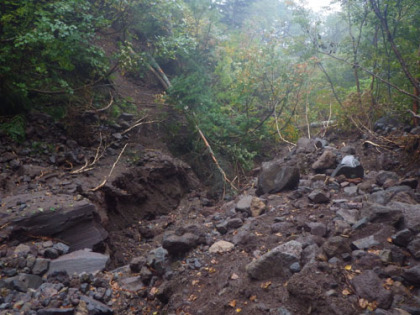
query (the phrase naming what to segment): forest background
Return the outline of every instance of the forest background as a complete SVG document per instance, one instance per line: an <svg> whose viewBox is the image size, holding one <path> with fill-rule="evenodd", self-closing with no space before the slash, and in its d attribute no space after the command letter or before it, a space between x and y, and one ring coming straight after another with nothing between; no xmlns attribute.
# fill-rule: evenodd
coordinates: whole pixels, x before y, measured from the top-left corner
<svg viewBox="0 0 420 315"><path fill-rule="evenodd" d="M255 161L265 159L277 142L286 142L291 145L302 135L311 137L310 123L324 122L338 130L371 130L376 119L385 116L414 124L418 123L420 59L420 2L416 0L336 0L341 10L312 12L303 2L284 0L20 0L4 0L0 5L0 99L1 129L15 141L23 141L25 136L25 113L34 109L46 112L70 127L71 113L102 108L108 103L109 95L103 87L109 86L116 71L128 77L141 79L162 88L156 103L170 106L161 119L170 149L175 155L212 164L209 158L212 154L232 178L252 169ZM109 117L117 117L124 111L138 111L129 99L116 98ZM115 33L119 50L110 55L105 53L97 43Z"/></svg>

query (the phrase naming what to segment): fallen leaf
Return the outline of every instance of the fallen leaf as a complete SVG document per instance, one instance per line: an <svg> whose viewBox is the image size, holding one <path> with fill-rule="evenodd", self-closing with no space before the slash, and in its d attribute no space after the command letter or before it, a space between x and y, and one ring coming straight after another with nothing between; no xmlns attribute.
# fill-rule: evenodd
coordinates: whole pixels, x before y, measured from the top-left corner
<svg viewBox="0 0 420 315"><path fill-rule="evenodd" d="M249 299L252 303L253 302L257 300L257 296L256 295L252 295Z"/></svg>
<svg viewBox="0 0 420 315"><path fill-rule="evenodd" d="M192 285L194 286L198 284L199 282L199 280L192 280Z"/></svg>
<svg viewBox="0 0 420 315"><path fill-rule="evenodd" d="M345 270L350 271L352 270L352 266L350 265L346 265L344 268Z"/></svg>
<svg viewBox="0 0 420 315"><path fill-rule="evenodd" d="M219 262L215 259L212 259L211 262L212 264L216 264Z"/></svg>
<svg viewBox="0 0 420 315"><path fill-rule="evenodd" d="M238 308L235 310L236 312L237 313L241 312L241 308Z"/></svg>
<svg viewBox="0 0 420 315"><path fill-rule="evenodd" d="M235 308L237 303L236 300L232 300L228 303L228 307L229 306L233 308Z"/></svg>
<svg viewBox="0 0 420 315"><path fill-rule="evenodd" d="M342 292L342 294L345 296L353 294L348 290L348 289L344 289Z"/></svg>
<svg viewBox="0 0 420 315"><path fill-rule="evenodd" d="M235 273L233 273L230 278L233 280L235 280L239 279L239 276Z"/></svg>
<svg viewBox="0 0 420 315"><path fill-rule="evenodd" d="M392 243L392 238L390 237L388 237L387 240L389 243Z"/></svg>
<svg viewBox="0 0 420 315"><path fill-rule="evenodd" d="M261 286L262 289L267 289L271 286L272 282L270 281L269 281L262 283Z"/></svg>
<svg viewBox="0 0 420 315"><path fill-rule="evenodd" d="M365 299L361 298L361 300L360 298L358 302L359 306L363 309L366 309L368 307L369 303L369 301Z"/></svg>
<svg viewBox="0 0 420 315"><path fill-rule="evenodd" d="M284 235L281 233L276 233L275 235L279 237L282 237Z"/></svg>
<svg viewBox="0 0 420 315"><path fill-rule="evenodd" d="M150 295L154 296L155 295L158 293L158 288L156 287L152 287L150 291Z"/></svg>
<svg viewBox="0 0 420 315"><path fill-rule="evenodd" d="M188 299L190 301L195 301L198 297L196 295L192 294L191 294Z"/></svg>
<svg viewBox="0 0 420 315"><path fill-rule="evenodd" d="M376 301L371 302L369 303L367 309L370 311L374 311L378 306L378 302Z"/></svg>
<svg viewBox="0 0 420 315"><path fill-rule="evenodd" d="M258 232L255 232L255 235L258 237L263 236L263 234Z"/></svg>

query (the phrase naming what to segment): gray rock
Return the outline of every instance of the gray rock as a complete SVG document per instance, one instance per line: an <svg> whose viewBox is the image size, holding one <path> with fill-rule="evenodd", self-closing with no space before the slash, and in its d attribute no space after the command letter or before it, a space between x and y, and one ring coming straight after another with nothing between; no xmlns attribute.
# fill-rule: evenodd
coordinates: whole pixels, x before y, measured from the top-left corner
<svg viewBox="0 0 420 315"><path fill-rule="evenodd" d="M317 204L326 203L327 203L330 201L329 194L324 192L320 190L315 190L309 194L308 197L311 201Z"/></svg>
<svg viewBox="0 0 420 315"><path fill-rule="evenodd" d="M360 275L355 276L351 281L358 296L362 297L370 301L377 301L380 308L388 309L391 305L393 300L392 292L390 290L386 290L383 286L383 281L379 278L375 272L371 270L363 271Z"/></svg>
<svg viewBox="0 0 420 315"><path fill-rule="evenodd" d="M360 229L364 227L369 223L369 219L366 217L364 217L362 218L355 223L352 227L353 231L354 230Z"/></svg>
<svg viewBox="0 0 420 315"><path fill-rule="evenodd" d="M221 240L216 242L209 248L209 252L212 253L220 253L227 252L233 249L234 248L234 244L226 241Z"/></svg>
<svg viewBox="0 0 420 315"><path fill-rule="evenodd" d="M80 274L84 272L87 273L96 273L103 270L106 266L109 260L109 256L103 254L92 252L85 250L80 250L64 255L50 262L50 267L47 274L51 274L57 271L64 271L71 275L75 273Z"/></svg>
<svg viewBox="0 0 420 315"><path fill-rule="evenodd" d="M136 273L140 272L141 268L146 264L146 258L142 256L138 257L135 257L131 260L129 265L131 272Z"/></svg>
<svg viewBox="0 0 420 315"><path fill-rule="evenodd" d="M328 169L335 168L337 156L330 150L325 150L319 158L312 164L312 168L316 171L322 171L326 169Z"/></svg>
<svg viewBox="0 0 420 315"><path fill-rule="evenodd" d="M121 288L124 290L135 292L139 291L144 288L144 285L142 280L141 277L128 277L130 278L125 278L120 281Z"/></svg>
<svg viewBox="0 0 420 315"><path fill-rule="evenodd" d="M396 182L397 182L399 178L397 174L395 172L387 171L381 171L377 174L376 178L376 182L379 186L383 186L387 180L392 180Z"/></svg>
<svg viewBox="0 0 420 315"><path fill-rule="evenodd" d="M310 222L306 224L310 229L311 233L312 234L318 236L323 237L326 235L327 231L326 225L320 222Z"/></svg>
<svg viewBox="0 0 420 315"><path fill-rule="evenodd" d="M400 201L403 199L405 203L414 203L416 199L412 189L408 186L396 186L385 189L387 190L378 191L371 194L367 197L369 202L383 205L387 205L391 200Z"/></svg>
<svg viewBox="0 0 420 315"><path fill-rule="evenodd" d="M370 236L363 238L357 240L352 242L352 246L356 249L368 249L374 246L376 246L380 244L378 241L376 241L373 235L370 235Z"/></svg>
<svg viewBox="0 0 420 315"><path fill-rule="evenodd" d="M356 186L349 186L344 188L344 192L347 196L352 197L357 196L358 194L358 187Z"/></svg>
<svg viewBox="0 0 420 315"><path fill-rule="evenodd" d="M261 280L267 279L273 277L285 275L288 276L290 275L290 266L294 263L299 262L301 257L302 249L302 244L298 242L294 241L290 241L273 249L259 258L253 261L246 266L246 269L249 276L254 279Z"/></svg>
<svg viewBox="0 0 420 315"><path fill-rule="evenodd" d="M155 270L159 274L164 274L167 261L168 251L162 247L160 247L150 251L146 259L146 264L151 268Z"/></svg>
<svg viewBox="0 0 420 315"><path fill-rule="evenodd" d="M410 242L413 238L413 234L408 228L404 229L391 236L392 240L393 243L399 246L406 247Z"/></svg>
<svg viewBox="0 0 420 315"><path fill-rule="evenodd" d="M19 274L19 275L12 277L4 279L4 282L12 289L22 292L27 292L29 288L30 289L36 289L40 287L42 283L42 278L36 275L26 274Z"/></svg>
<svg viewBox="0 0 420 315"><path fill-rule="evenodd" d="M73 315L74 313L74 308L44 308L46 309L41 309L36 312L36 315Z"/></svg>
<svg viewBox="0 0 420 315"><path fill-rule="evenodd" d="M234 218L227 221L227 228L230 229L235 229L239 228L243 225L243 221L239 218Z"/></svg>
<svg viewBox="0 0 420 315"><path fill-rule="evenodd" d="M32 273L36 275L40 275L41 276L47 272L49 267L50 261L49 259L37 258L34 265L32 269Z"/></svg>
<svg viewBox="0 0 420 315"><path fill-rule="evenodd" d="M176 256L183 255L191 249L196 247L199 243L199 236L195 234L188 232L181 235L177 235L173 233L169 233L165 234L162 243L162 247L166 249L170 254Z"/></svg>
<svg viewBox="0 0 420 315"><path fill-rule="evenodd" d="M140 277L143 283L147 285L151 280L153 276L153 273L145 266L143 266L140 271Z"/></svg>
<svg viewBox="0 0 420 315"><path fill-rule="evenodd" d="M106 305L100 302L89 297L82 295L84 296L81 296L80 300L85 302L87 307L88 313L90 315L111 315L114 313L112 309Z"/></svg>
<svg viewBox="0 0 420 315"><path fill-rule="evenodd" d="M347 145L347 146L342 147L340 150L340 152L346 155L354 155L356 152L355 148L352 146Z"/></svg>
<svg viewBox="0 0 420 315"><path fill-rule="evenodd" d="M347 239L344 238L340 236L336 236L329 238L322 246L322 248L328 257L332 257L336 256L340 254L347 253L351 251L350 247L349 247Z"/></svg>
<svg viewBox="0 0 420 315"><path fill-rule="evenodd" d="M369 204L361 209L361 217L367 217L369 221L379 223L384 223L392 225L396 225L402 220L403 216L403 212L399 207L387 206L383 206L379 204Z"/></svg>
<svg viewBox="0 0 420 315"><path fill-rule="evenodd" d="M341 208L335 213L340 217L346 222L351 225L355 224L359 219L359 211L354 209L345 209Z"/></svg>
<svg viewBox="0 0 420 315"><path fill-rule="evenodd" d="M259 176L258 181L258 187L256 193L257 195L268 194L272 194L286 190L293 189L297 187L299 183L300 175L299 169L297 167L285 166L279 161L274 161L270 162L262 163L262 170Z"/></svg>
<svg viewBox="0 0 420 315"><path fill-rule="evenodd" d="M53 247L56 251L57 250L60 255L67 254L69 252L70 248L69 246L63 243L60 242L55 244L54 243Z"/></svg>
<svg viewBox="0 0 420 315"><path fill-rule="evenodd" d="M389 206L398 208L402 210L404 218L404 223L405 227L409 229L415 233L420 233L420 204L409 204L393 201Z"/></svg>
<svg viewBox="0 0 420 315"><path fill-rule="evenodd" d="M408 269L405 269L403 274L402 275L403 278L408 282L414 285L420 285L420 265L417 265L413 267Z"/></svg>
<svg viewBox="0 0 420 315"><path fill-rule="evenodd" d="M364 171L363 167L357 159L352 155L348 155L343 158L341 162L334 171L331 176L336 177L340 175L344 175L347 178L363 178L364 176Z"/></svg>
<svg viewBox="0 0 420 315"><path fill-rule="evenodd" d="M221 235L222 233L222 235L227 233L228 232L227 221L223 221L214 226Z"/></svg>
<svg viewBox="0 0 420 315"><path fill-rule="evenodd" d="M315 141L313 139L309 139L304 137L298 139L296 147L296 153L311 153L315 152L317 148L316 145Z"/></svg>
<svg viewBox="0 0 420 315"><path fill-rule="evenodd" d="M25 244L20 244L15 248L14 252L16 255L20 255L25 257L29 254L31 250L29 246Z"/></svg>
<svg viewBox="0 0 420 315"><path fill-rule="evenodd" d="M420 234L419 234L408 244L407 248L413 256L414 257L417 259L420 259Z"/></svg>

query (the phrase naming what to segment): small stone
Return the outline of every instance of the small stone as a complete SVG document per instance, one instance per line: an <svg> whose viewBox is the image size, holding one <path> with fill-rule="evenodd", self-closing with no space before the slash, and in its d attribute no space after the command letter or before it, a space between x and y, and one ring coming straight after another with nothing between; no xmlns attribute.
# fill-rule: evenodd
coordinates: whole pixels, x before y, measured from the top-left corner
<svg viewBox="0 0 420 315"><path fill-rule="evenodd" d="M402 276L406 281L414 285L420 285L420 265L417 265L413 267L405 270Z"/></svg>
<svg viewBox="0 0 420 315"><path fill-rule="evenodd" d="M306 224L310 229L311 230L311 234L318 236L323 237L326 235L327 231L326 225L320 222L311 222Z"/></svg>
<svg viewBox="0 0 420 315"><path fill-rule="evenodd" d="M380 244L378 241L376 241L373 235L370 235L370 236L360 239L357 240L352 242L352 246L356 249L368 249L372 247L377 246Z"/></svg>
<svg viewBox="0 0 420 315"><path fill-rule="evenodd" d="M218 253L227 252L233 249L234 248L234 244L231 243L226 241L221 240L216 242L209 248L209 252L212 253Z"/></svg>
<svg viewBox="0 0 420 315"><path fill-rule="evenodd" d="M25 257L29 254L31 249L30 248L28 245L24 244L20 244L15 248L14 252L15 254L20 255Z"/></svg>
<svg viewBox="0 0 420 315"><path fill-rule="evenodd" d="M362 297L370 301L378 301L378 306L387 309L391 306L393 299L392 292L383 288L382 281L373 270L367 270L360 274L355 276L351 281L358 296Z"/></svg>
<svg viewBox="0 0 420 315"><path fill-rule="evenodd" d="M243 225L243 221L239 218L234 218L227 221L227 228L230 229L235 229L239 228Z"/></svg>
<svg viewBox="0 0 420 315"><path fill-rule="evenodd" d="M326 203L327 203L330 201L329 194L324 192L320 190L315 190L309 194L308 197L311 201L317 204Z"/></svg>
<svg viewBox="0 0 420 315"><path fill-rule="evenodd" d="M266 205L265 204L261 199L257 197L253 197L251 203L250 208L252 217L257 217L264 213L266 209Z"/></svg>
<svg viewBox="0 0 420 315"><path fill-rule="evenodd" d="M46 258L55 259L59 257L59 255L58 250L57 250L53 248L48 248L46 249L45 249L44 253L44 257Z"/></svg>
<svg viewBox="0 0 420 315"><path fill-rule="evenodd" d="M136 273L140 272L141 269L146 262L146 258L142 256L138 257L136 257L131 260L129 265L130 267L131 272Z"/></svg>
<svg viewBox="0 0 420 315"><path fill-rule="evenodd" d="M251 214L251 205L253 198L253 196L249 195L245 196L243 196L238 202L236 205L236 210L241 212L245 212L249 214Z"/></svg>
<svg viewBox="0 0 420 315"><path fill-rule="evenodd" d="M420 259L420 234L419 234L408 244L407 248L413 256L414 257L417 259Z"/></svg>
<svg viewBox="0 0 420 315"><path fill-rule="evenodd" d="M391 236L392 242L397 245L402 247L406 247L413 238L413 233L408 229L404 229Z"/></svg>
<svg viewBox="0 0 420 315"><path fill-rule="evenodd" d="M351 251L346 239L340 236L336 236L329 238L322 246L322 248L328 257L333 257L339 254L346 253Z"/></svg>
<svg viewBox="0 0 420 315"><path fill-rule="evenodd" d="M294 262L296 263L292 263L289 268L292 273L296 273L301 271L301 267L299 262Z"/></svg>
<svg viewBox="0 0 420 315"><path fill-rule="evenodd" d="M48 271L50 261L49 259L37 258L34 265L32 269L32 272L33 274L42 276L44 274Z"/></svg>

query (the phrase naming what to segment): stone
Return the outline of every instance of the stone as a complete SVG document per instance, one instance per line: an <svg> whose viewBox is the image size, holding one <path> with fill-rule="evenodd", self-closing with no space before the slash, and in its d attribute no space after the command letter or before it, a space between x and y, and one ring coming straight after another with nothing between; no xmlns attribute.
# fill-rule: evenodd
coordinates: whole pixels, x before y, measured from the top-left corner
<svg viewBox="0 0 420 315"><path fill-rule="evenodd" d="M377 246L380 244L378 241L376 241L373 235L370 235L370 236L356 240L352 242L352 247L356 249L368 249L372 247Z"/></svg>
<svg viewBox="0 0 420 315"><path fill-rule="evenodd" d="M239 218L234 218L227 221L227 227L228 231L230 229L235 229L239 228L243 225L243 221Z"/></svg>
<svg viewBox="0 0 420 315"><path fill-rule="evenodd" d="M317 204L326 203L327 203L330 201L329 194L324 192L320 190L315 190L309 194L308 197L311 201Z"/></svg>
<svg viewBox="0 0 420 315"><path fill-rule="evenodd" d="M419 234L408 244L407 248L413 256L414 257L417 259L420 259L420 234Z"/></svg>
<svg viewBox="0 0 420 315"><path fill-rule="evenodd" d="M109 255L106 255L85 250L78 250L62 256L50 262L50 267L47 274L51 274L57 271L64 271L71 275L75 273L80 274L84 272L94 274L105 269L106 266L109 261Z"/></svg>
<svg viewBox="0 0 420 315"><path fill-rule="evenodd" d="M47 272L49 267L50 261L49 259L39 258L38 257L35 261L35 263L32 269L32 273L36 275L40 275L41 276Z"/></svg>
<svg viewBox="0 0 420 315"><path fill-rule="evenodd" d="M343 146L340 150L340 152L346 155L354 155L356 153L356 149L352 146L346 145L348 146Z"/></svg>
<svg viewBox="0 0 420 315"><path fill-rule="evenodd" d="M25 257L29 254L31 250L29 246L25 244L20 244L15 248L14 252L16 255L20 255Z"/></svg>
<svg viewBox="0 0 420 315"><path fill-rule="evenodd" d="M402 247L406 247L410 242L413 238L413 234L408 228L404 229L391 236L392 242L397 245Z"/></svg>
<svg viewBox="0 0 420 315"><path fill-rule="evenodd" d="M346 222L351 225L355 224L359 219L359 211L354 209L345 209L341 208L335 213L340 217Z"/></svg>
<svg viewBox="0 0 420 315"><path fill-rule="evenodd" d="M396 226L403 218L403 214L402 210L397 207L388 206L384 206L379 204L369 204L361 209L361 217L367 217L370 222L380 223L384 223Z"/></svg>
<svg viewBox="0 0 420 315"><path fill-rule="evenodd" d="M27 292L29 288L30 289L35 289L35 290L41 286L42 282L42 278L36 275L28 274L23 274L23 273L16 276L4 279L4 282L11 288L18 291L23 292Z"/></svg>
<svg viewBox="0 0 420 315"><path fill-rule="evenodd" d="M340 236L333 236L335 237L330 237L322 246L322 248L325 253L328 257L333 257L338 255L341 254L350 252L351 250L346 239Z"/></svg>
<svg viewBox="0 0 420 315"><path fill-rule="evenodd" d="M146 258L146 265L153 269L159 274L163 275L165 271L165 267L167 262L168 251L162 247L158 247L158 248L151 250L148 254Z"/></svg>
<svg viewBox="0 0 420 315"><path fill-rule="evenodd" d="M36 313L36 315L73 315L74 313L74 308L46 308L44 309L39 309Z"/></svg>
<svg viewBox="0 0 420 315"><path fill-rule="evenodd" d="M232 243L222 240L215 242L211 247L210 245L209 252L212 253L220 253L227 252L233 249L235 245Z"/></svg>
<svg viewBox="0 0 420 315"><path fill-rule="evenodd" d="M379 307L387 309L391 306L393 299L392 293L390 290L386 290L383 286L383 282L374 271L370 270L365 270L360 275L356 275L351 281L352 284L358 296L361 298L367 299L369 301L377 301Z"/></svg>
<svg viewBox="0 0 420 315"><path fill-rule="evenodd" d="M397 182L399 178L397 174L395 172L387 171L381 171L377 174L376 178L376 182L379 186L383 186L387 180L392 180L395 182Z"/></svg>
<svg viewBox="0 0 420 315"><path fill-rule="evenodd" d="M80 300L85 302L88 312L89 315L111 315L114 313L112 309L106 305L98 301L84 295L82 296L81 296Z"/></svg>
<svg viewBox="0 0 420 315"><path fill-rule="evenodd" d="M251 202L250 209L252 217L257 217L264 213L266 209L266 205L261 199L257 197L253 197Z"/></svg>
<svg viewBox="0 0 420 315"><path fill-rule="evenodd" d="M315 152L317 148L314 140L303 137L298 139L296 147L296 153L311 153Z"/></svg>
<svg viewBox="0 0 420 315"><path fill-rule="evenodd" d="M403 278L408 282L414 285L420 285L420 265L417 265L408 269L405 269L402 275Z"/></svg>
<svg viewBox="0 0 420 315"><path fill-rule="evenodd" d="M416 233L420 233L420 204L414 204L416 205L408 204L394 201L388 205L391 207L394 207L398 209L401 209L403 214L405 227L409 229L413 232Z"/></svg>
<svg viewBox="0 0 420 315"><path fill-rule="evenodd" d="M129 265L131 272L136 273L140 272L141 269L146 262L146 258L142 256L138 257L135 257L131 260Z"/></svg>
<svg viewBox="0 0 420 315"><path fill-rule="evenodd" d="M227 221L223 221L215 225L215 227L220 234L222 234L222 235L227 233L228 232Z"/></svg>
<svg viewBox="0 0 420 315"><path fill-rule="evenodd" d="M358 187L356 186L349 186L344 188L344 192L347 196L352 197L357 196L358 194Z"/></svg>
<svg viewBox="0 0 420 315"><path fill-rule="evenodd" d="M343 175L347 178L363 178L364 176L364 171L363 167L357 159L352 155L348 155L343 158L341 162L334 171L331 176L332 177L337 177L341 175Z"/></svg>
<svg viewBox="0 0 420 315"><path fill-rule="evenodd" d="M290 241L286 243L278 246L250 263L246 266L246 270L248 274L252 279L263 280L274 277L284 275L289 276L291 275L290 266L294 263L299 262L301 257L302 249L302 244L296 241Z"/></svg>
<svg viewBox="0 0 420 315"><path fill-rule="evenodd" d="M241 197L237 204L235 208L237 211L249 213L247 214L251 215L251 203L253 199L253 196L249 195L247 195L242 197Z"/></svg>
<svg viewBox="0 0 420 315"><path fill-rule="evenodd" d="M415 195L412 189L408 186L395 186L379 191L375 192L367 196L368 201L371 203L377 203L382 205L386 205L392 201L398 201L404 203L413 204L417 203Z"/></svg>
<svg viewBox="0 0 420 315"><path fill-rule="evenodd" d="M58 251L59 255L67 254L70 250L70 247L67 245L63 243L60 242L55 244L54 243L53 248Z"/></svg>
<svg viewBox="0 0 420 315"><path fill-rule="evenodd" d="M327 231L326 225L320 222L310 222L306 224L310 229L311 233L312 234L318 236L323 237L326 235Z"/></svg>
<svg viewBox="0 0 420 315"><path fill-rule="evenodd" d="M330 150L325 150L319 158L312 165L312 169L319 172L328 169L335 168L337 156Z"/></svg>
<svg viewBox="0 0 420 315"><path fill-rule="evenodd" d="M262 163L262 169L258 179L258 187L256 193L258 196L264 194L274 194L285 190L289 190L297 188L299 183L300 175L299 169L296 167L287 166L283 165L280 161L277 160L269 162Z"/></svg>
<svg viewBox="0 0 420 315"><path fill-rule="evenodd" d="M166 249L170 255L177 256L182 255L189 251L190 249L194 248L199 245L199 236L195 234L188 232L181 235L177 235L174 233L169 233L165 234L162 243L162 247Z"/></svg>
<svg viewBox="0 0 420 315"><path fill-rule="evenodd" d="M153 273L145 266L143 266L140 271L140 277L143 283L147 285L151 280L153 276Z"/></svg>
<svg viewBox="0 0 420 315"><path fill-rule="evenodd" d="M127 291L137 292L143 289L144 287L141 277L128 277L130 278L125 278L120 281L120 285L123 290L129 290Z"/></svg>

